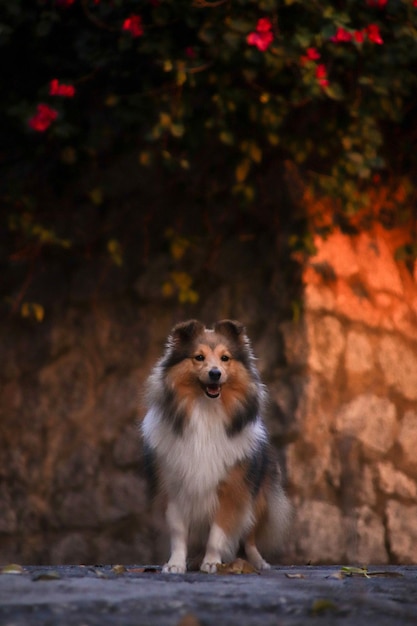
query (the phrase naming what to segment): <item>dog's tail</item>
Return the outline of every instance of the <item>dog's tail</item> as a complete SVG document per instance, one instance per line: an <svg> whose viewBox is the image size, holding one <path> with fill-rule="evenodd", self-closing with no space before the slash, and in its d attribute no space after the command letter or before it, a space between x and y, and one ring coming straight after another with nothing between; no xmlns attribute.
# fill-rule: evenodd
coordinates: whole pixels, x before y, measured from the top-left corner
<svg viewBox="0 0 417 626"><path fill-rule="evenodd" d="M268 490L267 497L267 505L266 514L264 519L256 534L256 543L261 553L271 560L275 560L283 553L288 542L293 516L293 508L281 484L277 482Z"/></svg>

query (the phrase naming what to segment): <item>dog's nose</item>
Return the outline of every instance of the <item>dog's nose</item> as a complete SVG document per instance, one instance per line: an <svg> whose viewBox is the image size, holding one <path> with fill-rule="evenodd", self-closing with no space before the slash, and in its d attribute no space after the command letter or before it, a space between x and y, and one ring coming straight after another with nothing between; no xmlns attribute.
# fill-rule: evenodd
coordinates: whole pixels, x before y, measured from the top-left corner
<svg viewBox="0 0 417 626"><path fill-rule="evenodd" d="M209 376L210 380L218 382L221 376L221 371L217 368L212 368L209 372Z"/></svg>

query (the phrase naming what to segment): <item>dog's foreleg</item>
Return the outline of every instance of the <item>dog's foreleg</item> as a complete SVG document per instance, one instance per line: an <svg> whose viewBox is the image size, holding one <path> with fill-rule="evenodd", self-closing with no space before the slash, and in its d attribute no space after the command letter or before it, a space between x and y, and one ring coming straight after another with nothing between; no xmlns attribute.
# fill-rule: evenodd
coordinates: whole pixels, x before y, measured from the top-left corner
<svg viewBox="0 0 417 626"><path fill-rule="evenodd" d="M230 470L228 476L219 484L217 492L218 500L218 505L209 534L205 555L200 568L203 572L212 573L217 572L217 565L221 563L223 559L234 559L239 540L250 528L252 524L252 512L251 502L245 479L245 474L240 464Z"/></svg>
<svg viewBox="0 0 417 626"><path fill-rule="evenodd" d="M229 547L229 541L223 529L218 524L214 523L211 528L210 531L205 555L201 565L200 570L207 573L217 573L217 565L222 562L222 557Z"/></svg>
<svg viewBox="0 0 417 626"><path fill-rule="evenodd" d="M188 525L184 519L179 506L175 501L169 501L166 516L170 535L171 547L171 553L169 561L163 567L162 571L165 573L182 573L186 572L187 545L188 535Z"/></svg>

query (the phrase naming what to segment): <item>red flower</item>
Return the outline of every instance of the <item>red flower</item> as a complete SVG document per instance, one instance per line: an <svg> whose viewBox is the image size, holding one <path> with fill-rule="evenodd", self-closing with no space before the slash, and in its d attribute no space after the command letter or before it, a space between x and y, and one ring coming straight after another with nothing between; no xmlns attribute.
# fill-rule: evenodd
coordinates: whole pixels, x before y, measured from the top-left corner
<svg viewBox="0 0 417 626"><path fill-rule="evenodd" d="M383 44L383 40L380 33L378 25L374 24L371 24L366 27L365 31L368 38L371 42L378 44Z"/></svg>
<svg viewBox="0 0 417 626"><path fill-rule="evenodd" d="M31 128L39 132L44 132L58 116L58 112L47 105L42 103L37 105L37 113L33 117L29 119L28 123Z"/></svg>
<svg viewBox="0 0 417 626"><path fill-rule="evenodd" d="M319 84L323 88L328 86L329 85L329 81L327 77L327 70L325 65L323 64L319 64L316 69L316 77Z"/></svg>
<svg viewBox="0 0 417 626"><path fill-rule="evenodd" d="M132 14L131 16L125 19L122 26L122 30L129 31L132 37L138 37L143 35L144 33L141 16Z"/></svg>
<svg viewBox="0 0 417 626"><path fill-rule="evenodd" d="M417 0L413 0L413 7L417 7Z"/></svg>
<svg viewBox="0 0 417 626"><path fill-rule="evenodd" d="M268 18L260 18L257 23L256 30L258 32L267 32L272 30L272 24L270 19Z"/></svg>
<svg viewBox="0 0 417 626"><path fill-rule="evenodd" d="M67 7L71 6L75 1L76 0L56 0L56 3L58 6Z"/></svg>
<svg viewBox="0 0 417 626"><path fill-rule="evenodd" d="M53 79L50 83L49 95L56 96L69 97L73 97L75 94L75 87L72 85L59 84L58 79Z"/></svg>
<svg viewBox="0 0 417 626"><path fill-rule="evenodd" d="M386 6L388 0L367 0L367 2L368 6L382 8L385 6Z"/></svg>
<svg viewBox="0 0 417 626"><path fill-rule="evenodd" d="M313 60L314 61L319 59L320 58L320 54L315 47L311 47L306 50L306 56L309 60Z"/></svg>
<svg viewBox="0 0 417 626"><path fill-rule="evenodd" d="M362 31L358 30L354 32L353 36L354 40L358 43L363 43L365 36L364 32Z"/></svg>
<svg viewBox="0 0 417 626"><path fill-rule="evenodd" d="M352 39L352 34L348 31L346 30L342 27L338 27L336 32L334 36L330 38L330 41L337 42L350 42Z"/></svg>
<svg viewBox="0 0 417 626"><path fill-rule="evenodd" d="M315 61L319 60L321 55L320 54L315 47L311 47L306 50L306 54L300 57L300 61L302 65L304 65L308 62L311 61Z"/></svg>
<svg viewBox="0 0 417 626"><path fill-rule="evenodd" d="M252 32L248 34L246 40L249 45L255 46L261 51L266 51L272 42L274 38L272 31L272 24L269 18L260 18L257 23L256 31Z"/></svg>

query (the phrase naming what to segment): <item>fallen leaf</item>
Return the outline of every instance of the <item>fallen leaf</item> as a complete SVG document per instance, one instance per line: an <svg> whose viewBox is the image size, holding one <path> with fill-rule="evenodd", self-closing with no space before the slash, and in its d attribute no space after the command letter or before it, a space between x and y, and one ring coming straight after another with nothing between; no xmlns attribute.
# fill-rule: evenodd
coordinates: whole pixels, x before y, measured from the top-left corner
<svg viewBox="0 0 417 626"><path fill-rule="evenodd" d="M20 574L24 573L24 569L20 565L12 563L7 565L3 566L0 571L1 574Z"/></svg>
<svg viewBox="0 0 417 626"><path fill-rule="evenodd" d="M375 572L367 572L367 577L403 577L403 575L401 572L391 571L377 571Z"/></svg>
<svg viewBox="0 0 417 626"><path fill-rule="evenodd" d="M290 579L304 579L305 577L303 574L299 573L286 573L285 576Z"/></svg>
<svg viewBox="0 0 417 626"><path fill-rule="evenodd" d="M112 572L118 575L120 575L127 572L126 566L119 564L112 566Z"/></svg>
<svg viewBox="0 0 417 626"><path fill-rule="evenodd" d="M248 574L259 573L259 571L255 568L247 561L243 559L239 558L229 563L221 564L217 564L217 574Z"/></svg>
<svg viewBox="0 0 417 626"><path fill-rule="evenodd" d="M146 571L145 567L128 567L127 570L128 573L143 573Z"/></svg>
<svg viewBox="0 0 417 626"><path fill-rule="evenodd" d="M332 579L343 580L346 576L343 572L339 571L340 572L336 572L326 577L328 579Z"/></svg>
<svg viewBox="0 0 417 626"><path fill-rule="evenodd" d="M332 611L337 610L337 607L334 602L328 599L318 599L313 602L311 609L311 613L315 615L317 615L325 612L330 610Z"/></svg>
<svg viewBox="0 0 417 626"><path fill-rule="evenodd" d="M346 576L352 576L354 575L368 577L368 571L366 567L343 566L341 569L342 574Z"/></svg>
<svg viewBox="0 0 417 626"><path fill-rule="evenodd" d="M46 571L35 574L32 578L33 581L48 581L57 580L61 579L60 573L54 570L50 570L52 571Z"/></svg>

